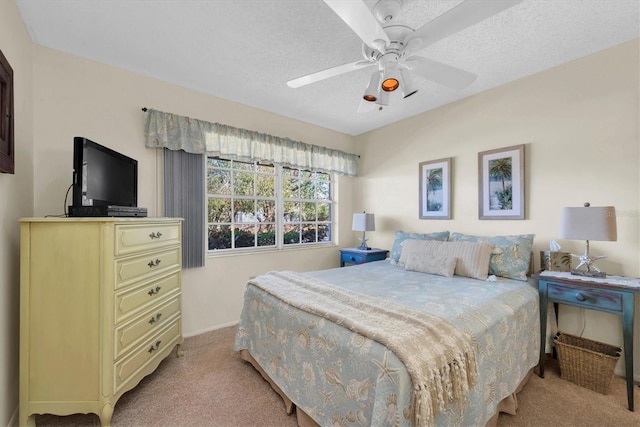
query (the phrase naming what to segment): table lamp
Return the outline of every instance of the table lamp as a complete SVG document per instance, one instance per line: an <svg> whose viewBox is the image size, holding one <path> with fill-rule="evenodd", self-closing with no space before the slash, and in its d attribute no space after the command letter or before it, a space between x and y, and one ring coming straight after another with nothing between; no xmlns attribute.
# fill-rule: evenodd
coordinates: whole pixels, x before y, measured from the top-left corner
<svg viewBox="0 0 640 427"><path fill-rule="evenodd" d="M585 250L583 255L570 254L574 257L579 259L580 263L575 269L571 270L571 274L592 277L606 277L606 273L600 271L595 264L595 261L607 257L603 256L591 257L589 253L589 240L602 241L617 241L617 230L615 209L613 206L593 207L588 202L582 207L566 207L562 209L560 219L560 229L559 238L578 240L586 240Z"/></svg>
<svg viewBox="0 0 640 427"><path fill-rule="evenodd" d="M375 231L375 221L373 213L353 213L352 231L362 231L362 236L359 240L362 242L358 249L364 250L368 250L369 249L366 244L365 231Z"/></svg>

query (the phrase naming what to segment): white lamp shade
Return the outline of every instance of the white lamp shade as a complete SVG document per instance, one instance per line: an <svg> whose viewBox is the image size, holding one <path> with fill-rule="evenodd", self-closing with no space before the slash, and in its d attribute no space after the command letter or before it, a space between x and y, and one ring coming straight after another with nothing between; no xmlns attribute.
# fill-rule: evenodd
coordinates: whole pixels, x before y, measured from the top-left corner
<svg viewBox="0 0 640 427"><path fill-rule="evenodd" d="M375 221L373 213L353 213L352 231L375 231Z"/></svg>
<svg viewBox="0 0 640 427"><path fill-rule="evenodd" d="M560 226L559 237L564 239L598 241L617 241L617 234L616 215L614 206L607 206L603 207L566 207L562 209L560 219Z"/></svg>

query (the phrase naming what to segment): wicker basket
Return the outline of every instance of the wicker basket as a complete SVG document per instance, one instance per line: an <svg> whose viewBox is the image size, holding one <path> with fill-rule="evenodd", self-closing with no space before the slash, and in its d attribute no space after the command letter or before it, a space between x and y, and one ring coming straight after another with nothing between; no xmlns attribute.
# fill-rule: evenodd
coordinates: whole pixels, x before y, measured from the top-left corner
<svg viewBox="0 0 640 427"><path fill-rule="evenodd" d="M602 394L607 394L615 367L622 353L622 348L564 333L558 332L554 340L558 356L561 374L561 378Z"/></svg>

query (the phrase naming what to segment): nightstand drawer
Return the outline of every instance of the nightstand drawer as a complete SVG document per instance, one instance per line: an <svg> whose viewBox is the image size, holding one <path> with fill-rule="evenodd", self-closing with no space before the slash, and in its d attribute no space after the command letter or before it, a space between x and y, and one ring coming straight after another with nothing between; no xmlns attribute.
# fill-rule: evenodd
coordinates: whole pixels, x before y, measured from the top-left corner
<svg viewBox="0 0 640 427"><path fill-rule="evenodd" d="M622 295L614 291L593 289L585 289L579 286L564 285L548 283L548 298L552 300L586 308L595 308L617 312L621 312L623 308Z"/></svg>
<svg viewBox="0 0 640 427"><path fill-rule="evenodd" d="M345 253L341 253L341 263L359 264L364 263L366 262L367 258L367 256L363 254Z"/></svg>
<svg viewBox="0 0 640 427"><path fill-rule="evenodd" d="M376 261L385 260L388 252L388 251L384 249L373 248L366 250L358 248L347 248L343 249L340 249L340 263L341 267L347 264L361 264Z"/></svg>

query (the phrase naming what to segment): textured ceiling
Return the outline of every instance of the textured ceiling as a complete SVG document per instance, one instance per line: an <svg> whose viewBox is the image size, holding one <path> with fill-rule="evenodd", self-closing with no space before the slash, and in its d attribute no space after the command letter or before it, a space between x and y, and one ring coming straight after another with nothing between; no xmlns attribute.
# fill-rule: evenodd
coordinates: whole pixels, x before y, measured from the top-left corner
<svg viewBox="0 0 640 427"><path fill-rule="evenodd" d="M477 81L459 92L427 81L416 95L406 99L392 99L389 107L364 113L357 113L363 91L369 80L371 69L359 70L296 89L289 88L285 82L300 76L361 59L361 40L322 0L38 0L15 0L35 43L289 117L352 135L357 135L624 42L640 36L640 0L527 0L503 12L421 50L417 54L478 74ZM399 19L413 28L417 28L457 5L461 0L406 0ZM377 0L364 0L371 10Z"/></svg>

